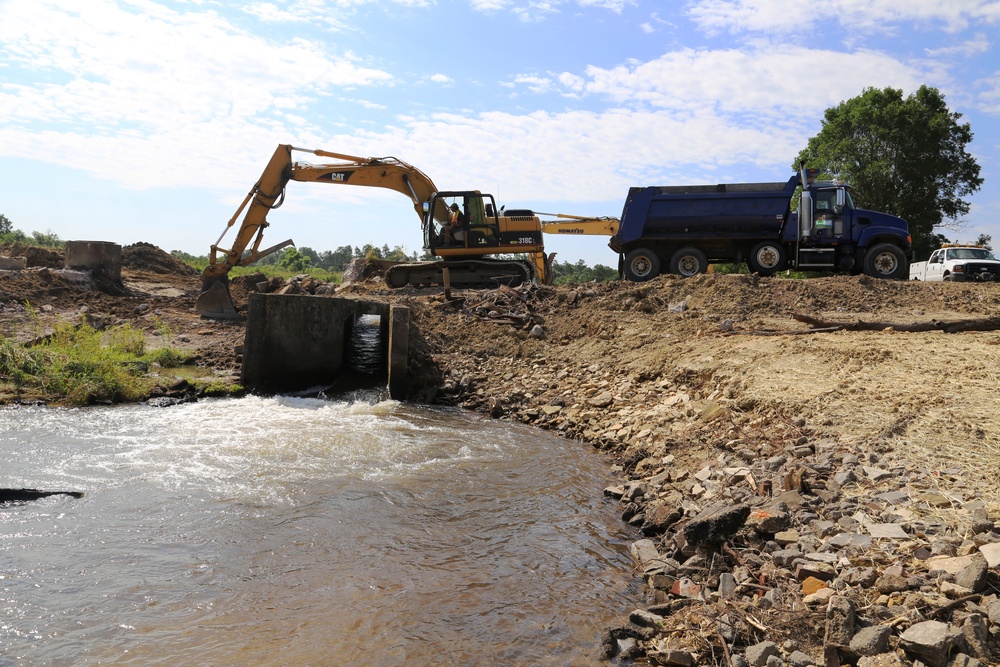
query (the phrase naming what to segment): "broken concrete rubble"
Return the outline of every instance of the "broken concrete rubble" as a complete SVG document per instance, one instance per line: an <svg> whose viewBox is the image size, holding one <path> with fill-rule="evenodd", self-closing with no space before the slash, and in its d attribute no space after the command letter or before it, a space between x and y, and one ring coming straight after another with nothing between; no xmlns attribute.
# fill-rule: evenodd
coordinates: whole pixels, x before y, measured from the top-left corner
<svg viewBox="0 0 1000 667"><path fill-rule="evenodd" d="M450 360L455 376L476 376L475 390L455 393L457 404L550 430L614 453L624 481L604 491L619 505L622 519L637 530L632 549L636 572L646 584L644 610L658 618L634 614L611 634L631 637L627 657L642 655L655 664L683 664L689 655L695 665L779 664L808 665L912 665L931 660L922 635L903 643L904 632L927 621L943 624L950 661L1000 660L1000 571L1000 535L989 512L958 469L928 469L908 462L880 440L860 441L831 436L801 416L787 416L777 407L745 409L723 379L715 385L623 372L603 363L577 367L536 352L514 362L487 358ZM605 643L607 657L620 656L616 643ZM547 345L560 345L558 335L550 335ZM708 622L717 626L717 632L702 631ZM574 304L589 298L577 292ZM773 650L753 649L769 642Z"/></svg>

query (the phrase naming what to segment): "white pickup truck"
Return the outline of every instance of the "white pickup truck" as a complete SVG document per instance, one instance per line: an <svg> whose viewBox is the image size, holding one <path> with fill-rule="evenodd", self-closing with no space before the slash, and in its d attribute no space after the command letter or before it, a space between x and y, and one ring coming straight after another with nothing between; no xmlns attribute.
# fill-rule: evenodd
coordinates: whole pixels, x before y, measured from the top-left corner
<svg viewBox="0 0 1000 667"><path fill-rule="evenodd" d="M969 245L955 245L947 244L932 253L928 261L911 263L910 268L910 279L926 281L1000 281L1000 262L986 249L981 246Z"/></svg>

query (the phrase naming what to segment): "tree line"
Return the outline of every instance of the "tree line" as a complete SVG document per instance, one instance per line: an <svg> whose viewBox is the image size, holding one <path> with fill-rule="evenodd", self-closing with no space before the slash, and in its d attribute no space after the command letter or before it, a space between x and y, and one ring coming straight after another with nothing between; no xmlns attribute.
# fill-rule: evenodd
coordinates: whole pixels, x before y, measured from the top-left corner
<svg viewBox="0 0 1000 667"><path fill-rule="evenodd" d="M12 221L5 214L0 214L0 243L7 244L12 244L16 243L41 247L60 248L65 247L65 242L56 235L50 231L44 232L33 232L29 234L13 227Z"/></svg>

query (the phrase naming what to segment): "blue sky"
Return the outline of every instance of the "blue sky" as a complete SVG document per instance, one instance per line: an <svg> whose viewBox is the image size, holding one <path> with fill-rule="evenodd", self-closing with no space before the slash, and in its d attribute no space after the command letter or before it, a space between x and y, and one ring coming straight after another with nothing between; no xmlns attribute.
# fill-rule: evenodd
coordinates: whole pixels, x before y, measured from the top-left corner
<svg viewBox="0 0 1000 667"><path fill-rule="evenodd" d="M816 3L758 0L653 2L642 0L459 1L275 0L268 2L215 2L207 0L0 0L0 210L22 231L50 231L65 239L141 242L206 255L280 143L363 156L395 156L426 172L440 189L477 189L495 194L499 204L553 213L618 216L629 186L786 180L796 153L819 131L824 110L873 87L892 86L910 94L923 84L937 87L976 135L970 147L986 179L959 231L941 230L952 239L971 240L986 232L1000 243L1000 3L996 0L832 0ZM291 182L284 206L272 213L264 246L290 238L317 251L373 243L420 250L420 224L408 199L388 190ZM617 265L602 237L570 238L548 235L545 244L560 260Z"/></svg>

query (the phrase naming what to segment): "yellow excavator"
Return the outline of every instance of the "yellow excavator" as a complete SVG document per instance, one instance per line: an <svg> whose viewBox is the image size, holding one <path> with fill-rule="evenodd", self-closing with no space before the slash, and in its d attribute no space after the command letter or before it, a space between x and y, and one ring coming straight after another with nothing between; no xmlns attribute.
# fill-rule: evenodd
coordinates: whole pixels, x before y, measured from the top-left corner
<svg viewBox="0 0 1000 667"><path fill-rule="evenodd" d="M260 249L268 213L283 203L287 182L295 181L367 186L393 189L410 198L422 224L425 253L438 260L398 264L387 270L384 282L395 289L407 285L442 284L445 269L455 287L515 285L535 279L545 283L550 279L550 258L545 254L542 233L601 234L611 236L607 221L615 219L559 215L574 222L543 223L531 210L498 210L492 195L473 190L438 191L431 179L417 168L393 157L361 157L320 150L303 149L284 144L278 146L257 183L253 186L210 251L209 263L202 273L202 290L195 305L202 317L235 319L237 312L228 289L228 274L235 266L245 266L294 243L290 239L268 248ZM337 161L321 165L292 161L293 150ZM219 246L228 232L244 214L231 248ZM462 226L442 233L457 209L461 214ZM526 254L528 261L490 256Z"/></svg>

